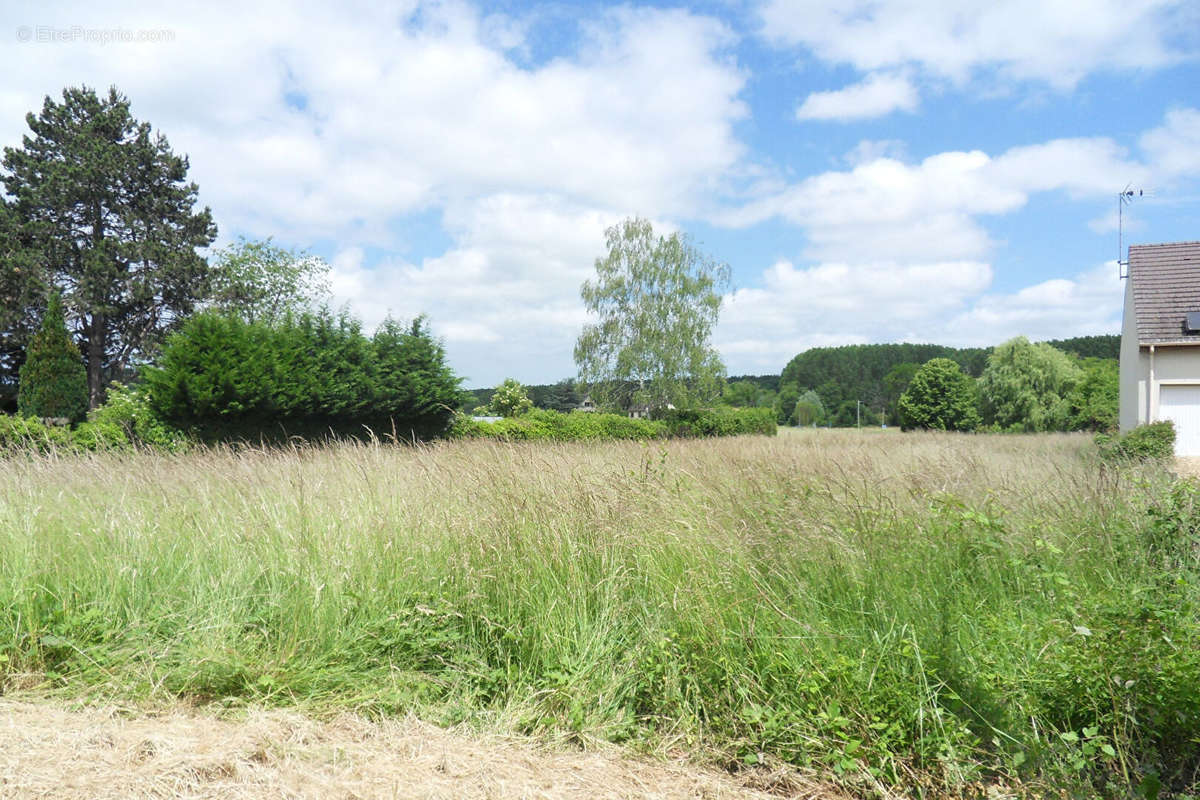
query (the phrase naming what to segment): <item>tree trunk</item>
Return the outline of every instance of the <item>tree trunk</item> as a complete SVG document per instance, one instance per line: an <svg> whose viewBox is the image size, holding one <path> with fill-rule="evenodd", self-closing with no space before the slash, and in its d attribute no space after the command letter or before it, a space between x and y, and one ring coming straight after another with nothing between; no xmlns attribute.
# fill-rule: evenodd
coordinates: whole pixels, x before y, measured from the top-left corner
<svg viewBox="0 0 1200 800"><path fill-rule="evenodd" d="M105 349L104 320L102 314L94 314L90 322L87 349L87 371L89 402L89 410L97 407L103 402L102 368Z"/></svg>

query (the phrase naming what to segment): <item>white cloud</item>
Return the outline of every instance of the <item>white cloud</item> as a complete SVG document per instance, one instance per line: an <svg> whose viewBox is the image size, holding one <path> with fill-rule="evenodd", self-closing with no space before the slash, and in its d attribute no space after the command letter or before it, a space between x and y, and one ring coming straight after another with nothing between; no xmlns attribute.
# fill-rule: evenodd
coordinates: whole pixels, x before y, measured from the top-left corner
<svg viewBox="0 0 1200 800"><path fill-rule="evenodd" d="M961 83L983 68L995 68L1009 78L1038 80L1058 88L1070 88L1090 72L1117 69L1153 69L1178 61L1183 55L1170 43L1180 21L1189 20L1187 0L849 0L835 4L819 0L767 0L761 11L764 35L779 44L803 46L824 62L850 65L863 72L917 66L922 72Z"/></svg>
<svg viewBox="0 0 1200 800"><path fill-rule="evenodd" d="M1193 119L1188 112L1171 112L1165 125L1142 138L1148 161L1131 158L1125 150L1108 138L1059 139L1039 144L1011 148L993 157L981 151L939 153L913 164L886 155L857 163L849 170L829 170L773 192L721 217L725 225L744 226L777 216L804 228L810 243L804 255L818 261L868 262L884 260L913 261L979 259L987 257L994 244L978 218L1009 213L1024 207L1032 194L1062 191L1073 197L1102 197L1113 195L1127 180L1138 184L1157 175L1174 175L1191 168L1190 153ZM858 147L869 156L872 148Z"/></svg>
<svg viewBox="0 0 1200 800"><path fill-rule="evenodd" d="M801 269L783 260L764 272L762 289L740 289L728 298L716 338L722 352L737 359L742 371L775 372L795 354L811 347L873 342L933 342L958 346L990 346L1021 334L1036 340L1118 331L1124 288L1113 261L1068 279L1052 279L1008 293L988 292L994 276L990 265L980 262L950 262L904 265L891 263L849 264L827 263Z"/></svg>
<svg viewBox="0 0 1200 800"><path fill-rule="evenodd" d="M989 346L1020 334L1034 340L1041 340L1119 331L1125 285L1119 278L1115 262L1110 262L1068 279L1051 279L1008 294L995 294L982 296L967 310L950 319L941 330L942 341L964 345Z"/></svg>
<svg viewBox="0 0 1200 800"><path fill-rule="evenodd" d="M1157 176L1167 180L1182 176L1200 174L1200 110L1189 108L1170 110L1166 115L1163 125L1144 134L1140 140L1140 145L1156 168L1155 172Z"/></svg>
<svg viewBox="0 0 1200 800"><path fill-rule="evenodd" d="M786 260L778 262L762 274L763 287L740 289L728 296L715 339L723 354L736 354L744 369L774 372L797 352L812 346L906 339L927 340L925 332L933 319L965 310L967 303L990 285L993 273L989 264L973 261L902 264L894 262L856 263L824 263L801 269Z"/></svg>
<svg viewBox="0 0 1200 800"><path fill-rule="evenodd" d="M0 97L0 107L20 109L0 122L0 138L14 144L23 132L22 114L68 84L117 85L133 100L135 114L166 133L176 151L191 155L192 175L223 227L306 242L348 236L365 243L388 244L390 219L468 198L500 192L557 193L574 202L649 214L695 214L744 155L732 125L747 113L738 96L746 77L723 54L733 37L720 22L676 10L616 8L582 24L579 50L531 68L520 67L508 54L521 48L522 25L501 15L486 16L457 2L342 7L313 2L252 6L195 8L128 2L97 8L45 7L35 22L65 30L74 27L170 28L175 40L153 44L27 43L0 48L0 70L37 77ZM13 7L0 16L8 31L31 21Z"/></svg>
<svg viewBox="0 0 1200 800"><path fill-rule="evenodd" d="M907 78L899 75L873 74L860 83L835 91L815 92L809 95L796 111L796 117L801 120L825 120L850 121L882 116L899 110L910 112L915 110L918 104L917 90Z"/></svg>
<svg viewBox="0 0 1200 800"><path fill-rule="evenodd" d="M890 159L900 161L907 161L907 146L903 141L894 139L886 139L882 140L862 140L842 157L842 162L852 167L882 159Z"/></svg>
<svg viewBox="0 0 1200 800"><path fill-rule="evenodd" d="M455 238L455 246L439 256L424 259L418 264L396 261L366 266L361 251L349 247L333 259L333 291L338 302L349 302L370 328L389 313L404 319L428 312L433 332L445 340L450 361L472 386L495 382L504 376L566 376L574 373L572 348L586 317L578 295L580 283L592 273L593 260L604 251L603 232L619 215L570 204L558 196L499 194L453 205L446 213L445 225Z"/></svg>

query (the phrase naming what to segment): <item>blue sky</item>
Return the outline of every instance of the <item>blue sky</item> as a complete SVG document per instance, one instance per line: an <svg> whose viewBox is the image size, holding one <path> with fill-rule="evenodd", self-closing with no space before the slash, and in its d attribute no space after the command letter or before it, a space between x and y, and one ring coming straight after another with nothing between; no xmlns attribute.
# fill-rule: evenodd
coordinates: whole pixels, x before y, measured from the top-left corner
<svg viewBox="0 0 1200 800"><path fill-rule="evenodd" d="M648 216L663 230L686 230L706 252L730 264L734 280L714 339L731 374L778 372L792 355L810 346L901 340L987 346L1018 334L1042 339L1118 331L1122 294L1117 272L1116 194L1129 184L1148 193L1127 207L1125 242L1200 240L1200 4L1169 0L845 0L835 3L770 0L675 4L405 2L216 4L192 10L138 2L7 7L0 13L10 41L0 48L0 144L18 144L25 114L68 85L117 86L131 99L135 115L150 122L184 154L227 243L239 235L311 250L331 263L334 297L367 322L426 313L468 386L492 385L509 376L534 384L573 375L572 345L586 319L577 290L603 249L603 229L628 215Z"/></svg>

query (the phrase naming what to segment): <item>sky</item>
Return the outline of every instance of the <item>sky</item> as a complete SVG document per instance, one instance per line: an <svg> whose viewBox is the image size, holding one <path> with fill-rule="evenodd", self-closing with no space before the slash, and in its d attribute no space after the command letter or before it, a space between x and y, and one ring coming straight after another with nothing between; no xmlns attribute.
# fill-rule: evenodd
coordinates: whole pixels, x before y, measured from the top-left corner
<svg viewBox="0 0 1200 800"><path fill-rule="evenodd" d="M252 2L188 4L118 3L5 3L0 16L0 145L20 146L26 115L69 86L116 87L190 165L189 176L219 225L218 247L244 237L309 251L329 261L335 305L345 304L370 329L388 315L403 320L425 313L466 387L492 386L506 377L543 384L574 375L573 345L587 318L578 290L604 252L604 230L627 216L645 217L662 232L684 231L702 252L731 266L732 280L713 339L731 375L777 373L797 352L816 346L903 341L986 347L1017 335L1043 339L1118 332L1124 286L1118 274L1118 193L1140 191L1124 208L1124 243L1200 240L1200 4L1190 0L719 0L693 3Z"/></svg>

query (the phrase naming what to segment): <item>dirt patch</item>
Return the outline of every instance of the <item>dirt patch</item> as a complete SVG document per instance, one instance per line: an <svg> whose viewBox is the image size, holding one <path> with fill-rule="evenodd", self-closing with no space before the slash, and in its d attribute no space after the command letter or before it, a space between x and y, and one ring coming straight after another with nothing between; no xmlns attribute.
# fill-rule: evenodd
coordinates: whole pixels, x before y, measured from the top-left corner
<svg viewBox="0 0 1200 800"><path fill-rule="evenodd" d="M686 764L634 758L614 747L588 753L554 751L524 742L459 734L411 719L376 723L347 715L325 723L281 710L250 712L244 720L233 721L183 711L130 713L116 708L69 709L54 704L0 699L0 798L353 798L680 798L712 800L791 797L833 800L844 796L800 779L793 773L750 772L740 778Z"/></svg>

